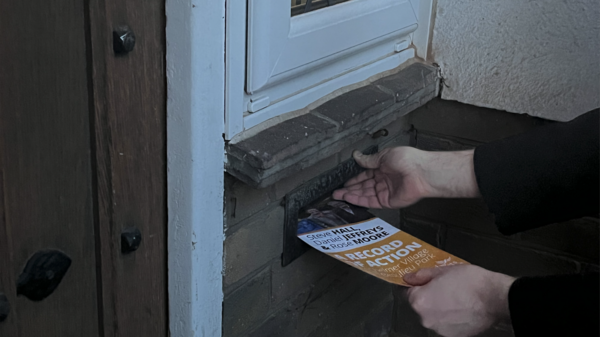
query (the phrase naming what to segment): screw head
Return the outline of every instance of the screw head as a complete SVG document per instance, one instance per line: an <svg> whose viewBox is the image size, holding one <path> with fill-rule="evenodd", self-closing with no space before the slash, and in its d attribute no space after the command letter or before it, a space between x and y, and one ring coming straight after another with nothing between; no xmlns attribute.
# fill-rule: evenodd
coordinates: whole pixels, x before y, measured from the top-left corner
<svg viewBox="0 0 600 337"><path fill-rule="evenodd" d="M372 138L375 139L382 137L384 137L388 136L389 133L388 130L384 129L381 129L376 132L372 134Z"/></svg>
<svg viewBox="0 0 600 337"><path fill-rule="evenodd" d="M121 250L123 254L127 254L136 251L139 247L141 243L142 237L141 233L136 227L130 227L123 230L121 234Z"/></svg>
<svg viewBox="0 0 600 337"><path fill-rule="evenodd" d="M129 26L124 25L117 28L113 32L113 46L115 54L126 54L130 52L134 49L136 39L135 35Z"/></svg>

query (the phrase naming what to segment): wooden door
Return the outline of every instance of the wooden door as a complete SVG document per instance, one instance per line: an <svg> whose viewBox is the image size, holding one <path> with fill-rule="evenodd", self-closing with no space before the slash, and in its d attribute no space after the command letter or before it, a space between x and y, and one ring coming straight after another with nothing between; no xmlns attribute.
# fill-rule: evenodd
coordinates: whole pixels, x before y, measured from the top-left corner
<svg viewBox="0 0 600 337"><path fill-rule="evenodd" d="M20 1L0 1L0 293L5 295L10 311L0 325L0 336L167 336L166 200L165 79L164 0L136 0L121 2L110 0L68 0L60 1L24 0ZM32 256L40 251L58 251L69 259L70 265L60 283L46 298L33 300L22 294L17 297L17 284ZM136 45L129 54L116 55L113 49L113 31L118 25L129 25L136 34ZM136 228L141 234L142 240L138 250L122 253L121 235L127 228ZM44 271L49 278L54 277L54 271Z"/></svg>
<svg viewBox="0 0 600 337"><path fill-rule="evenodd" d="M84 3L80 0L50 1L36 0L32 1L0 1L0 200L0 276L0 291L5 294L11 307L7 320L0 324L0 336L96 336L98 332L97 278L94 229L92 173L90 143L89 104L84 11ZM49 249L60 250L71 259L71 265L60 284L50 296L38 302L17 295L16 283L28 260L37 252Z"/></svg>
<svg viewBox="0 0 600 337"><path fill-rule="evenodd" d="M102 298L105 336L166 336L167 327L166 192L166 132L165 21L164 0L90 0L90 14L93 68L94 122L96 148L99 207L99 237L101 241ZM135 37L135 44L131 52L115 55L112 32L126 26ZM120 252L121 242L120 233L127 228L138 228L142 235L142 244L136 252L124 255Z"/></svg>

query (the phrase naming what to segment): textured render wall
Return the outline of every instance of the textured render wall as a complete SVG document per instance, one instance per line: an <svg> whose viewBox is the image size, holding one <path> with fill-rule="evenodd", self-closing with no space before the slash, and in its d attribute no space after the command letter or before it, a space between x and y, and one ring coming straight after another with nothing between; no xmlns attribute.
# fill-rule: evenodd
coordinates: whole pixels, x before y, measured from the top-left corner
<svg viewBox="0 0 600 337"><path fill-rule="evenodd" d="M470 104L563 121L570 120L580 114L600 106L600 2L596 0L563 0L525 1L521 0L483 1L464 0L446 1L438 0L431 52L432 59L442 67L443 75L449 87L443 89L443 98Z"/></svg>

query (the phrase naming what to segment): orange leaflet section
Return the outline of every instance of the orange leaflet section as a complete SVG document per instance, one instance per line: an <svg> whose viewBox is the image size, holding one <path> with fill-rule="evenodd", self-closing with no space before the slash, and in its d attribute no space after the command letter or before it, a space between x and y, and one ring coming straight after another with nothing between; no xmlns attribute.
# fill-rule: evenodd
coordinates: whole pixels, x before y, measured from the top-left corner
<svg viewBox="0 0 600 337"><path fill-rule="evenodd" d="M425 268L439 267L460 264L468 264L468 262L426 243L419 239L392 226L379 218L373 218L366 221L318 230L298 235L298 237L316 249L369 274L392 283L404 286L408 286L403 280L404 275Z"/></svg>

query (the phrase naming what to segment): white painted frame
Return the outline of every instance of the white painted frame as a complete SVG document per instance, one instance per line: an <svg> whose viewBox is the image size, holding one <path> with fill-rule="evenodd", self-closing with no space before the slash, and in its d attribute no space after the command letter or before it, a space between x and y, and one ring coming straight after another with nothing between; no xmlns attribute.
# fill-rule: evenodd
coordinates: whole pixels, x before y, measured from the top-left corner
<svg viewBox="0 0 600 337"><path fill-rule="evenodd" d="M228 0L226 11L226 86L225 119L225 139L230 139L244 130L244 114L247 110L244 102L246 63L246 35L247 13L246 0Z"/></svg>
<svg viewBox="0 0 600 337"><path fill-rule="evenodd" d="M409 48L397 53L391 53L385 57L378 59L371 63L353 68L330 80L308 88L300 93L291 96L277 102L274 102L269 106L254 113L248 114L243 118L244 129L249 129L274 117L281 115L285 113L302 109L321 98L343 87L366 80L375 75L395 68L399 66L410 59L414 58L415 54L414 49ZM282 87L273 87L273 91L285 89L287 83L280 86ZM400 45L409 45L408 40L404 40ZM345 63L343 61L338 64L339 67Z"/></svg>
<svg viewBox="0 0 600 337"><path fill-rule="evenodd" d="M373 47L372 41L391 34L397 35L408 35L405 28L413 26L412 31L416 30L417 19L410 0L353 0L298 16L291 17L289 1L248 0L248 62L246 89L249 94L254 94L265 88L293 79L302 74L336 61L350 54L355 54L358 50ZM297 84L301 89L302 83ZM394 49L391 44L389 50Z"/></svg>
<svg viewBox="0 0 600 337"><path fill-rule="evenodd" d="M222 135L224 131L225 91L225 0L166 0L167 82L168 232L168 275L170 336L177 337L202 336L221 336L223 291L222 286L223 250L224 141Z"/></svg>
<svg viewBox="0 0 600 337"><path fill-rule="evenodd" d="M416 55L426 60L431 24L432 8L435 0L356 0L291 18L289 2L283 1L247 0L229 0L227 7L227 49L226 54L227 78L225 139L231 139L236 135L267 120L287 112L303 109L311 103L341 88L364 80L376 74L395 68ZM331 39L348 27L341 25L327 35L322 32L331 27L322 21L335 16L354 15L355 24L362 19L355 14L362 11L375 15L378 9L375 4L387 9L386 14L399 14L388 9L392 8L404 14L387 18L393 24L370 32L370 41L368 34L360 36L364 42L324 57L334 49L329 49L320 55L310 54L311 63L300 66L302 58L298 57L284 64L273 64L272 58L279 60L286 50L300 50L289 47L290 41L315 36L316 32ZM246 20L246 13L252 19L252 12L271 14L257 26ZM252 43L257 39L267 40L268 48L252 50ZM246 74L252 74L262 72L261 79L252 84ZM270 59L265 64L254 66L251 59ZM392 32L375 38L371 38L386 31ZM274 25L284 27L278 30L272 29ZM272 65L273 70L269 76L265 77ZM281 72L286 66L294 69ZM246 48L248 48L248 64L246 58ZM245 46L247 34L249 45ZM415 48L407 49L412 43ZM321 45L327 42L321 39ZM278 53L278 57L270 56Z"/></svg>
<svg viewBox="0 0 600 337"><path fill-rule="evenodd" d="M168 272L170 335L174 337L201 336L220 336L222 327L222 301L223 240L224 148L223 131L229 138L258 123L260 119L251 117L244 120L245 104L244 90L246 67L246 0L213 0L202 2L198 0L166 0L167 80L168 230ZM264 110L274 113L296 109L318 99L335 88L358 82L367 76L392 68L415 56L413 49L407 49L355 70L346 72L334 80L314 86L304 96L282 101ZM432 0L420 0L419 28L414 34L413 42L420 56L425 55L429 36ZM426 26L421 24L426 17Z"/></svg>
<svg viewBox="0 0 600 337"><path fill-rule="evenodd" d="M433 32L432 31L434 20L434 9L436 6L438 0L411 0L414 9L418 19L418 29L413 33L412 40L413 44L415 47L417 56L424 60L428 60L428 56L430 40Z"/></svg>

